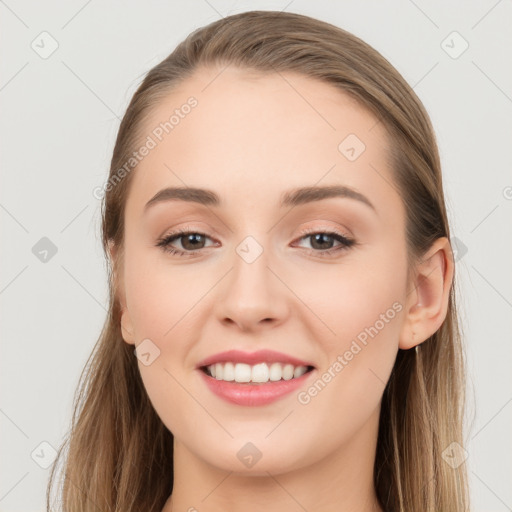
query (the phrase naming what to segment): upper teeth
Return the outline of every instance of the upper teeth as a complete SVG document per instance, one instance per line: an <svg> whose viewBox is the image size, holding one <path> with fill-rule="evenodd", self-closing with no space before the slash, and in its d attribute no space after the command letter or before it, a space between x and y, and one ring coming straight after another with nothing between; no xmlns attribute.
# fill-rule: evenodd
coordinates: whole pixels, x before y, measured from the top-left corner
<svg viewBox="0 0 512 512"><path fill-rule="evenodd" d="M242 383L247 382L253 382L264 383L270 381L288 380L299 377L308 371L306 366L295 366L291 364L273 363L269 366L265 363L260 363L252 366L248 364L240 363L227 362L225 363L217 363L206 367L211 376L218 380L231 381Z"/></svg>

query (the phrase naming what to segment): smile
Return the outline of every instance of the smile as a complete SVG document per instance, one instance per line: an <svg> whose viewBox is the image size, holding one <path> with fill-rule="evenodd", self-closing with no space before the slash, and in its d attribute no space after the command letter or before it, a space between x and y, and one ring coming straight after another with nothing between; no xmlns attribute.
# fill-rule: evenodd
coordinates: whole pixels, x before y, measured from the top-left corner
<svg viewBox="0 0 512 512"><path fill-rule="evenodd" d="M235 364L231 363L218 364L214 364L216 377L211 376L207 367L200 368L199 372L208 389L214 394L225 401L241 406L263 406L274 402L288 395L302 386L317 371L312 367L294 367L290 365L291 369L285 365L282 369L277 367L271 368L275 364L283 366L279 363L275 363L269 368L265 363L258 364L253 367L240 363ZM228 381L217 377L217 365L222 373L227 365L228 373L232 371L229 365L233 364L235 377L237 374L237 367L241 366L241 375L245 380L241 382L234 380ZM261 382L252 381L253 371L256 367L256 378L263 379L266 370L268 373L268 378ZM270 371L275 379L280 372L279 380L271 380ZM250 370L251 379L247 379ZM292 370L294 375L289 377ZM267 370L261 366L267 366Z"/></svg>

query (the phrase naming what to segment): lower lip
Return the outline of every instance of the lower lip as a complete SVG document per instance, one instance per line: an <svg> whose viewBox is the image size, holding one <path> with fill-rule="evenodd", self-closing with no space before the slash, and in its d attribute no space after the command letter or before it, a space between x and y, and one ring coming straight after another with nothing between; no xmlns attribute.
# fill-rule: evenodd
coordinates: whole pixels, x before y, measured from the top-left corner
<svg viewBox="0 0 512 512"><path fill-rule="evenodd" d="M203 370L199 369L203 379L209 388L214 394L231 403L244 406L260 406L269 404L291 393L301 387L314 371L314 369L297 378L293 378L289 380L271 381L260 384L228 382L216 379L206 374Z"/></svg>

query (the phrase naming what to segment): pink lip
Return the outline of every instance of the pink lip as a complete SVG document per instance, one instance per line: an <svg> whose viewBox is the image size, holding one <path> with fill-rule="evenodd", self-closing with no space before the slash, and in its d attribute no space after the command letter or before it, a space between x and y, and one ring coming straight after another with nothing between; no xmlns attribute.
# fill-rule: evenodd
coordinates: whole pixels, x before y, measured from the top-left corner
<svg viewBox="0 0 512 512"><path fill-rule="evenodd" d="M279 362L296 366L314 366L312 364L296 358L282 353L270 350L261 350L251 353L249 353L237 350L230 350L210 356L198 363L197 368L208 366L217 363L222 363L226 362L243 363L253 365L264 362L268 363Z"/></svg>
<svg viewBox="0 0 512 512"><path fill-rule="evenodd" d="M260 406L269 404L287 395L302 386L315 370L310 371L297 378L293 378L289 380L271 381L263 384L229 382L216 379L208 375L204 371L198 370L207 385L212 392L219 397L231 403L244 406Z"/></svg>

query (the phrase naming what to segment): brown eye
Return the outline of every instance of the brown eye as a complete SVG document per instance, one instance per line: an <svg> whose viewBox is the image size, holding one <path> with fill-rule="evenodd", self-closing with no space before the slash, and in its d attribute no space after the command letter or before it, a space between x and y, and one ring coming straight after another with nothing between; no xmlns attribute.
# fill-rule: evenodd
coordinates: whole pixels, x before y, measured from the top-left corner
<svg viewBox="0 0 512 512"><path fill-rule="evenodd" d="M312 240L311 245L314 249L323 250L330 249L335 241L333 236L326 233L318 233L314 235L309 235L309 238Z"/></svg>
<svg viewBox="0 0 512 512"><path fill-rule="evenodd" d="M209 237L203 233L192 231L180 231L178 232L172 233L160 239L156 245L171 254L183 256L194 255L196 251L204 249L206 241ZM172 245L177 239L178 240L182 248Z"/></svg>
<svg viewBox="0 0 512 512"><path fill-rule="evenodd" d="M182 235L176 238L182 239L181 244L184 249L189 250L201 249L205 242L204 235L197 233L190 233L192 234Z"/></svg>
<svg viewBox="0 0 512 512"><path fill-rule="evenodd" d="M309 250L309 253L316 256L329 256L335 253L348 249L357 243L355 240L337 232L321 231L307 230L302 233L303 236L299 240L311 240L310 243L312 249ZM333 246L334 242L338 242L338 246Z"/></svg>

